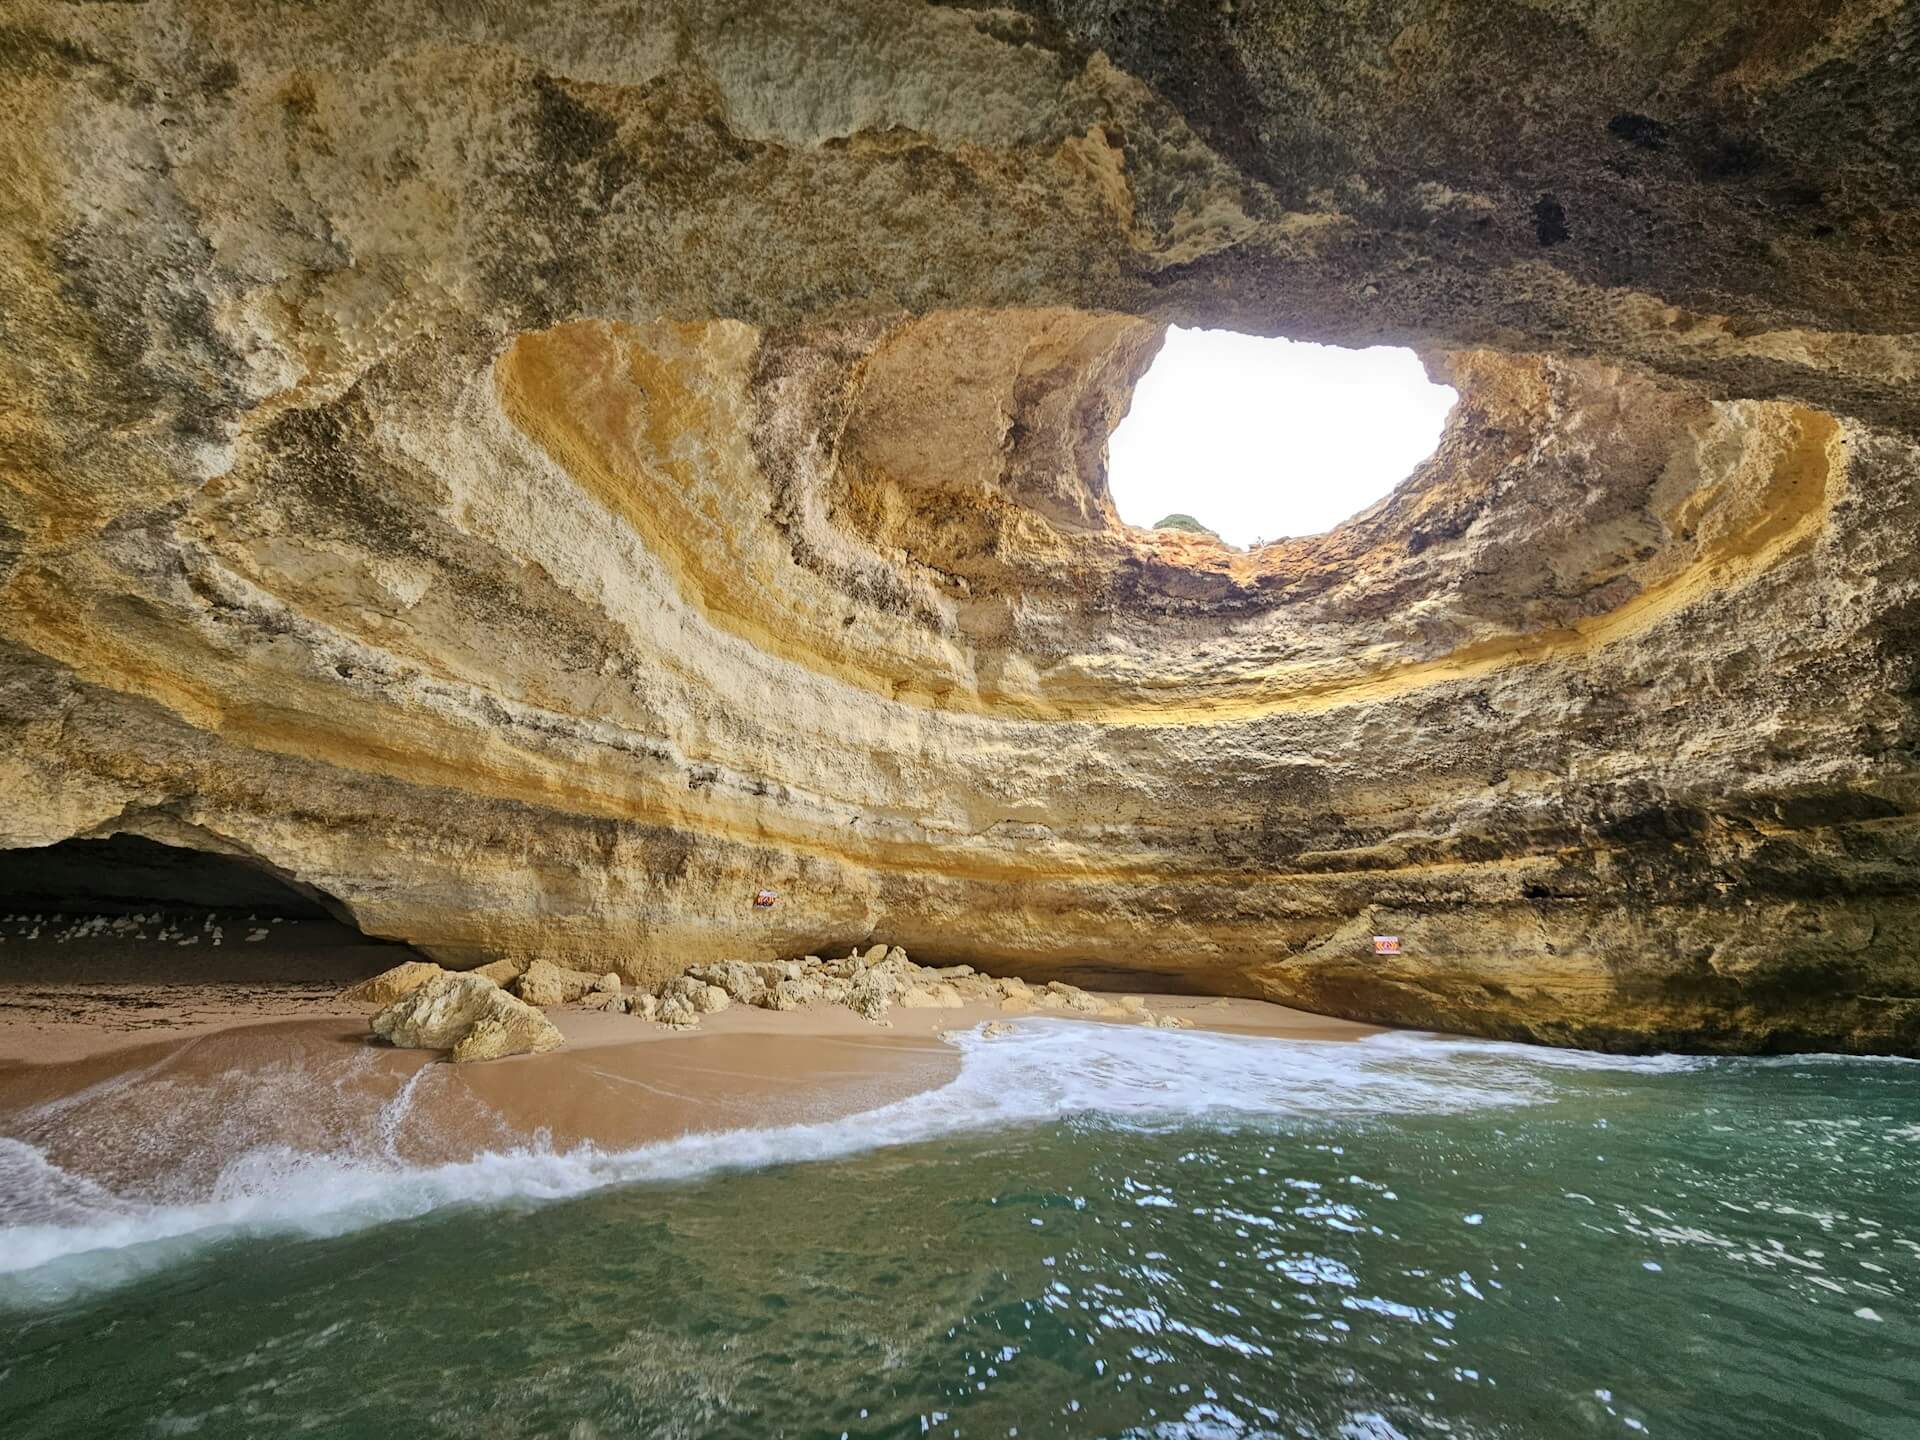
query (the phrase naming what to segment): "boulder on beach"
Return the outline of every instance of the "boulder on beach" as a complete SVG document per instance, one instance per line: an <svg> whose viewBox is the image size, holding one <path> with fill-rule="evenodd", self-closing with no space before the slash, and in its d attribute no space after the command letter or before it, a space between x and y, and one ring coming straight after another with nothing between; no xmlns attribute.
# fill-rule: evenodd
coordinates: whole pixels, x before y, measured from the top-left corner
<svg viewBox="0 0 1920 1440"><path fill-rule="evenodd" d="M971 1004L995 1006L1013 1015L1037 1009L1101 1018L1153 1022L1142 996L1118 997L1096 994L1057 980L1037 989L1016 978L984 975L967 965L927 966L916 964L902 947L875 945L833 960L810 955L795 959L702 962L664 983L653 996L629 998L628 1011L672 1026L693 1027L704 1016L733 1002L781 1012L817 1004L840 1005L883 1027L893 1006L909 1010L959 1009Z"/></svg>
<svg viewBox="0 0 1920 1440"><path fill-rule="evenodd" d="M523 959L508 957L475 968L465 973L479 975L506 989L527 967L528 962Z"/></svg>
<svg viewBox="0 0 1920 1440"><path fill-rule="evenodd" d="M478 974L444 972L380 1010L371 1020L372 1033L398 1047L448 1050L456 1063L551 1050L564 1043L562 1035L540 1012Z"/></svg>
<svg viewBox="0 0 1920 1440"><path fill-rule="evenodd" d="M1101 1015L1109 1008L1109 1002L1078 987L1065 982L1050 981L1036 997L1041 1007L1051 1009L1066 1009L1088 1014Z"/></svg>
<svg viewBox="0 0 1920 1440"><path fill-rule="evenodd" d="M662 992L663 1001L677 1000L682 1002L696 1015L715 1013L730 1004L730 996L725 989L689 973L670 980Z"/></svg>
<svg viewBox="0 0 1920 1440"><path fill-rule="evenodd" d="M731 1000L743 1004L757 1004L770 985L786 978L786 970L798 970L789 963L753 964L737 961L726 961L692 966L686 974L696 980L721 988Z"/></svg>
<svg viewBox="0 0 1920 1440"><path fill-rule="evenodd" d="M530 1005L544 1007L573 1003L610 980L616 990L619 984L617 976L565 968L545 959L536 959L510 984L514 994Z"/></svg>
<svg viewBox="0 0 1920 1440"><path fill-rule="evenodd" d="M495 988L502 1005L482 1016L453 1047L448 1058L453 1064L469 1063L523 1054L539 1053L557 1048L564 1042L561 1034L540 1011Z"/></svg>
<svg viewBox="0 0 1920 1440"><path fill-rule="evenodd" d="M677 994L668 996L660 1001L656 1012L652 1017L662 1024L677 1028L689 1028L698 1025L699 1015L687 999Z"/></svg>
<svg viewBox="0 0 1920 1440"><path fill-rule="evenodd" d="M764 990L753 1002L762 1008L779 1011L791 1010L830 999L825 981L814 977L784 978Z"/></svg>
<svg viewBox="0 0 1920 1440"><path fill-rule="evenodd" d="M350 1004L367 1004L384 1007L389 1005L446 973L441 966L431 962L415 960L402 963L356 984L341 992L339 999Z"/></svg>

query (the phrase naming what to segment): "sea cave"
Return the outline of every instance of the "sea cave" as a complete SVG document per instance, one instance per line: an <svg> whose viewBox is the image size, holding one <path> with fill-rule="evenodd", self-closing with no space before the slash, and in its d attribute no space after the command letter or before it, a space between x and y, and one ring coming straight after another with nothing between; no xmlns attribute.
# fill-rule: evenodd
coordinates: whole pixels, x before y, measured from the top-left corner
<svg viewBox="0 0 1920 1440"><path fill-rule="evenodd" d="M1315 1435L1909 1435L1920 1420L1912 1159L1919 1113L1920 715L1920 10L1899 0L1683 5L1567 0L686 4L19 0L0 41L0 1177L2 1423L9 1433ZM472 1297L529 1317L422 1384L354 1326L446 1340L474 1319L452 1290L483 1243L498 1259ZM91 1337L171 1317L207 1339L112 1360ZM279 1364L272 1395L231 1378L259 1345L318 1346L337 1320L342 1352ZM728 1244L776 1213L806 1216L770 1271ZM506 1284L540 1266L539 1227L578 1306ZM1680 1338L1711 1313L1744 1316L1705 1358ZM1427 1207L1397 1230L1379 1195Z"/></svg>

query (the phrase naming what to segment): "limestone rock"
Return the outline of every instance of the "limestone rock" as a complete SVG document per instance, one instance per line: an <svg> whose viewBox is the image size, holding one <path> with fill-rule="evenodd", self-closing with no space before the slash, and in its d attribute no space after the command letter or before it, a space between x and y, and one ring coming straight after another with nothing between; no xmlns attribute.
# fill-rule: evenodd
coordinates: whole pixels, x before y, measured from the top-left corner
<svg viewBox="0 0 1920 1440"><path fill-rule="evenodd" d="M726 1008L730 1001L729 993L723 988L689 974L678 977L669 983L663 995L664 1000L681 1002L696 1015L710 1014Z"/></svg>
<svg viewBox="0 0 1920 1440"><path fill-rule="evenodd" d="M857 1014L870 1021L878 1023L884 1020L893 1000L893 992L888 986L869 984L862 979L854 982L849 993L848 1006Z"/></svg>
<svg viewBox="0 0 1920 1440"><path fill-rule="evenodd" d="M1109 1006L1107 1001L1080 988L1064 982L1049 982L1039 997L1040 1004L1048 1008L1064 1008L1082 1013L1099 1015Z"/></svg>
<svg viewBox="0 0 1920 1440"><path fill-rule="evenodd" d="M770 1010L787 1011L833 998L824 982L812 978L783 979L762 990L753 1003Z"/></svg>
<svg viewBox="0 0 1920 1440"><path fill-rule="evenodd" d="M450 1049L482 1014L491 1013L495 996L503 993L492 982L477 976L449 971L412 990L379 1011L370 1022L374 1034L401 1048Z"/></svg>
<svg viewBox="0 0 1920 1440"><path fill-rule="evenodd" d="M0 849L122 831L263 865L449 967L523 953L653 986L688 967L882 934L990 972L1127 972L1373 1020L1615 1048L1920 1051L1920 748L1920 257L1913 242L1912 7L1880 0L1761 6L1608 0L1392 4L902 6L869 0L751 6L238 4L86 5L20 0L0 28L8 206L0 242L6 342L0 361ZM1326 532L1239 550L1207 535L1129 525L1108 489L1106 445L1172 324L1411 348L1459 396L1434 452L1388 497ZM878 1014L907 987L859 990Z"/></svg>
<svg viewBox="0 0 1920 1440"><path fill-rule="evenodd" d="M509 988L511 984L527 967L527 962L512 958L504 958L475 968L466 972L484 977L503 988Z"/></svg>
<svg viewBox="0 0 1920 1440"><path fill-rule="evenodd" d="M692 1028L699 1023L699 1013L685 996L675 994L661 1000L653 1017L662 1024L677 1028Z"/></svg>
<svg viewBox="0 0 1920 1440"><path fill-rule="evenodd" d="M373 1033L399 1047L450 1050L460 1062L554 1049L562 1043L562 1036L539 1011L501 990L491 981L473 974L443 973L379 1011L370 1022Z"/></svg>
<svg viewBox="0 0 1920 1440"><path fill-rule="evenodd" d="M516 1000L502 991L492 1010L476 1019L472 1026L453 1046L448 1059L459 1064L548 1051L563 1045L562 1034L536 1009Z"/></svg>
<svg viewBox="0 0 1920 1440"><path fill-rule="evenodd" d="M696 979L721 988L731 1000L744 1004L756 1004L768 988L770 970L774 972L774 980L790 978L787 973L789 966L765 967L733 961L691 967L687 973Z"/></svg>
<svg viewBox="0 0 1920 1440"><path fill-rule="evenodd" d="M430 962L408 961L384 971L342 991L338 998L345 1003L387 1006L445 973L439 965Z"/></svg>
<svg viewBox="0 0 1920 1440"><path fill-rule="evenodd" d="M617 990L619 981L616 976L599 976L587 972L563 968L543 958L534 960L527 969L513 980L511 988L519 998L536 1007L547 1007L572 1003L609 980Z"/></svg>

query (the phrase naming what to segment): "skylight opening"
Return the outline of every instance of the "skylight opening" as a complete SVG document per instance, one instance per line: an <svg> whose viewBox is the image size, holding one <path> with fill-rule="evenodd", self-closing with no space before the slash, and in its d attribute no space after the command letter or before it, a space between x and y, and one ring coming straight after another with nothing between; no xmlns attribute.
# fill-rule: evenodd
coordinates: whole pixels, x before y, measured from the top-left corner
<svg viewBox="0 0 1920 1440"><path fill-rule="evenodd" d="M1174 329L1135 391L1129 414L1109 439L1109 489L1122 520L1140 527L1202 528L1243 549L1281 538L1323 533L1384 497L1435 451L1457 393L1450 387L1432 383L1412 350L1382 346L1358 350L1220 331Z"/></svg>

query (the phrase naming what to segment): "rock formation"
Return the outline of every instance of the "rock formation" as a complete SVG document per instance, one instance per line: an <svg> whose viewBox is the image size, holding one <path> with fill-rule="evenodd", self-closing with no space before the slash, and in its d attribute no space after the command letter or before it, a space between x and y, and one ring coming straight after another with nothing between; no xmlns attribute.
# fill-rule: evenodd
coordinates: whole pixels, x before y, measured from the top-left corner
<svg viewBox="0 0 1920 1440"><path fill-rule="evenodd" d="M339 997L342 1002L387 1007L447 973L443 968L430 962L408 961L392 967L342 991Z"/></svg>
<svg viewBox="0 0 1920 1440"><path fill-rule="evenodd" d="M641 1007L630 1012L686 1027L734 1002L778 1012L816 1005L842 1005L878 1024L887 1024L889 1009L958 1009L968 1005L991 1005L1013 1014L1042 1011L1184 1029L1190 1023L1178 1016L1155 1016L1142 996L1103 996L1055 979L1036 989L1017 977L994 977L978 973L968 966L929 967L915 964L903 948L877 945L831 961L814 955L773 962L730 961L696 966L665 985L657 1012Z"/></svg>
<svg viewBox="0 0 1920 1440"><path fill-rule="evenodd" d="M563 1036L539 1010L504 992L491 981L474 974L443 973L410 990L371 1018L372 1034L398 1047L445 1050L456 1064L552 1050L563 1044Z"/></svg>
<svg viewBox="0 0 1920 1440"><path fill-rule="evenodd" d="M1356 1017L1584 1045L1919 1049L1920 651L1920 20L1899 0L1669 7L1640 0L1112 5L1041 0L995 9L835 0L636 9L599 0L530 7L18 0L0 46L0 847L125 834L252 858L451 967L533 960L655 983L690 966L882 940L1000 972L1256 995ZM1204 536L1123 526L1105 493L1104 445L1169 322L1418 350L1462 395L1438 452L1391 497L1329 534L1237 553Z"/></svg>
<svg viewBox="0 0 1920 1440"><path fill-rule="evenodd" d="M529 1004L540 1007L574 1003L592 992L618 993L620 986L618 976L609 971L598 975L582 971L566 969L544 959L536 959L510 982L514 993Z"/></svg>

